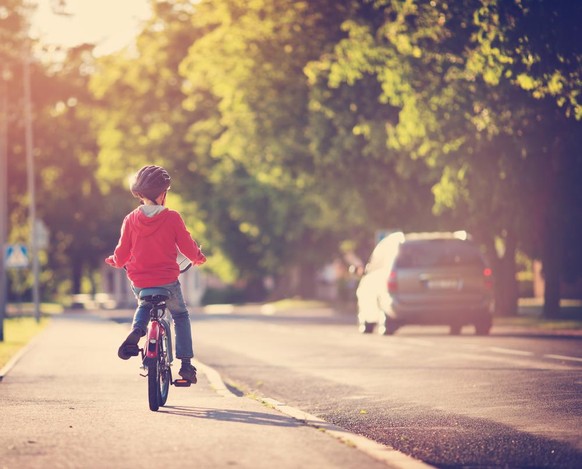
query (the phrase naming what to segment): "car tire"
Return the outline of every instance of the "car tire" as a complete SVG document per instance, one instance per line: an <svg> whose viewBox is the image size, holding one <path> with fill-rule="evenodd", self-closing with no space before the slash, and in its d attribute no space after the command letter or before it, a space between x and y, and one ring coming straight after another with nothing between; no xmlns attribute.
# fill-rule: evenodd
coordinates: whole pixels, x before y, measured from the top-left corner
<svg viewBox="0 0 582 469"><path fill-rule="evenodd" d="M373 332L376 325L376 323L374 323L365 321L361 323L360 323L358 327L359 332L363 334L369 334Z"/></svg>
<svg viewBox="0 0 582 469"><path fill-rule="evenodd" d="M378 324L378 333L381 335L393 335L397 331L400 326L395 320L390 318L386 316L383 323Z"/></svg>
<svg viewBox="0 0 582 469"><path fill-rule="evenodd" d="M449 334L452 335L461 335L462 325L460 324L453 323L454 324L450 324Z"/></svg>
<svg viewBox="0 0 582 469"><path fill-rule="evenodd" d="M492 317L488 315L476 321L474 325L475 327L475 334L479 336L482 336L489 335L491 327L492 327Z"/></svg>

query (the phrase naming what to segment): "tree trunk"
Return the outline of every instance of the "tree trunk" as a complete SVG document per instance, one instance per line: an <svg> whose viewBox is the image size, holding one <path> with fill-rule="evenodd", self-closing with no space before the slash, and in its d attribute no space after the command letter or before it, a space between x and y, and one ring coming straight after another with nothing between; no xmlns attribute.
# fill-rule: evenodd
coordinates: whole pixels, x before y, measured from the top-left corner
<svg viewBox="0 0 582 469"><path fill-rule="evenodd" d="M72 294L81 294L81 286L83 270L83 262L79 259L72 258L72 279L71 277L72 282Z"/></svg>
<svg viewBox="0 0 582 469"><path fill-rule="evenodd" d="M266 293L262 277L254 277L249 280L245 289L245 296L247 301L254 302L265 301Z"/></svg>
<svg viewBox="0 0 582 469"><path fill-rule="evenodd" d="M519 294L518 283L516 277L516 259L517 241L514 231L509 231L505 239L505 251L502 257L497 261L497 271L495 274L496 283L495 296L496 314L502 316L513 316L517 315L518 309L518 300Z"/></svg>
<svg viewBox="0 0 582 469"><path fill-rule="evenodd" d="M299 275L299 271L298 267L294 266L275 278L274 287L270 293L269 298L270 301L279 300L293 296L298 284Z"/></svg>
<svg viewBox="0 0 582 469"><path fill-rule="evenodd" d="M562 252L564 240L563 232L564 228L564 223L562 219L561 210L562 205L560 189L555 182L558 176L554 176L554 180L551 180L550 202L546 213L542 255L542 271L545 283L544 294L544 302L543 313L544 317L553 318L558 316L560 311L560 291L562 260Z"/></svg>
<svg viewBox="0 0 582 469"><path fill-rule="evenodd" d="M311 299L316 297L317 273L317 269L313 265L307 264L303 264L300 266L300 270L299 287L298 292L300 297L305 298Z"/></svg>
<svg viewBox="0 0 582 469"><path fill-rule="evenodd" d="M542 274L543 272L545 286L544 291L544 299L543 316L549 318L554 318L559 316L560 308L560 249L561 243L557 241L557 238L552 239L549 235L545 242L546 245L544 251L543 267ZM556 234L557 228L547 230Z"/></svg>

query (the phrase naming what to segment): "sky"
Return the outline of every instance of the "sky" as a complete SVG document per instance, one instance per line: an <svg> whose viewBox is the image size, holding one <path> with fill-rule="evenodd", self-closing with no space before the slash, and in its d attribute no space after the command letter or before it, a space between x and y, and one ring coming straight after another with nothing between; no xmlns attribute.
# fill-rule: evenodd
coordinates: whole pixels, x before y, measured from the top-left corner
<svg viewBox="0 0 582 469"><path fill-rule="evenodd" d="M54 0L37 0L38 6L32 20L32 32L35 36L40 37L43 43L48 44L69 47L88 42L98 44L95 54L107 54L120 49L129 44L139 31L140 22L148 19L151 13L150 0L67 0L67 11L71 16L59 16L53 13L51 9Z"/></svg>

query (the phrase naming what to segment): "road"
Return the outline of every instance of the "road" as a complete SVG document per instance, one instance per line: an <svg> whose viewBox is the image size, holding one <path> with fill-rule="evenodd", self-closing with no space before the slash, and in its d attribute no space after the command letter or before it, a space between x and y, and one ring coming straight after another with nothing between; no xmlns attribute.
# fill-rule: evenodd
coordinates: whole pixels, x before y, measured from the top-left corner
<svg viewBox="0 0 582 469"><path fill-rule="evenodd" d="M127 334L127 327L89 314L79 313L56 317L33 345L0 382L0 468L5 469L78 469L116 469L186 467L206 468L285 469L386 468L385 464L254 399L218 392L202 372L199 377L199 383L191 388L171 388L168 405L158 412L150 412L147 402L146 380L139 376L139 364L136 359L125 361L117 359L116 350L121 338Z"/></svg>
<svg viewBox="0 0 582 469"><path fill-rule="evenodd" d="M404 327L395 336L359 335L351 318L339 317L326 310L306 312L298 311L274 315L258 308L229 311L217 307L213 314L196 316L193 324L195 344L200 359L218 370L231 385L243 392L266 396L304 410L325 420L394 448L437 467L543 467L582 468L582 337L571 337L522 334L494 328L490 337L478 337L466 332L460 336L448 336L446 328Z"/></svg>
<svg viewBox="0 0 582 469"><path fill-rule="evenodd" d="M547 337L494 328L490 337L448 336L446 328L403 328L393 337L358 334L352 317L339 316L329 309L279 312L254 306L230 309L215 307L193 316L193 335L198 360L202 362L199 385L186 389L171 388L168 405L156 413L148 410L145 379L140 376L137 360L121 361L116 356L117 345L127 332L131 312L69 313L55 319L0 384L0 468L152 468L180 465L205 468L356 469L431 467L449 468L520 467L578 468L582 466L582 337ZM216 370L229 387L221 389L211 371Z"/></svg>

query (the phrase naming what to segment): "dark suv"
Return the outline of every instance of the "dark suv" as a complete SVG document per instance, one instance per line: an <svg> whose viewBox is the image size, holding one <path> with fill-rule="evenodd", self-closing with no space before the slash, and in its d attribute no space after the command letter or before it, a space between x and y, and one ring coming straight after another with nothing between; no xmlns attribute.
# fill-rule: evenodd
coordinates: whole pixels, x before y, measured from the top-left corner
<svg viewBox="0 0 582 469"><path fill-rule="evenodd" d="M380 334L392 334L400 327L407 324L449 325L451 334L459 334L464 325L474 325L477 335L487 335L492 325L493 297L493 286L492 271L489 267L477 244L469 240L465 232L449 233L393 233L379 243L374 250L357 290L359 330L364 333L371 333L376 325Z"/></svg>

